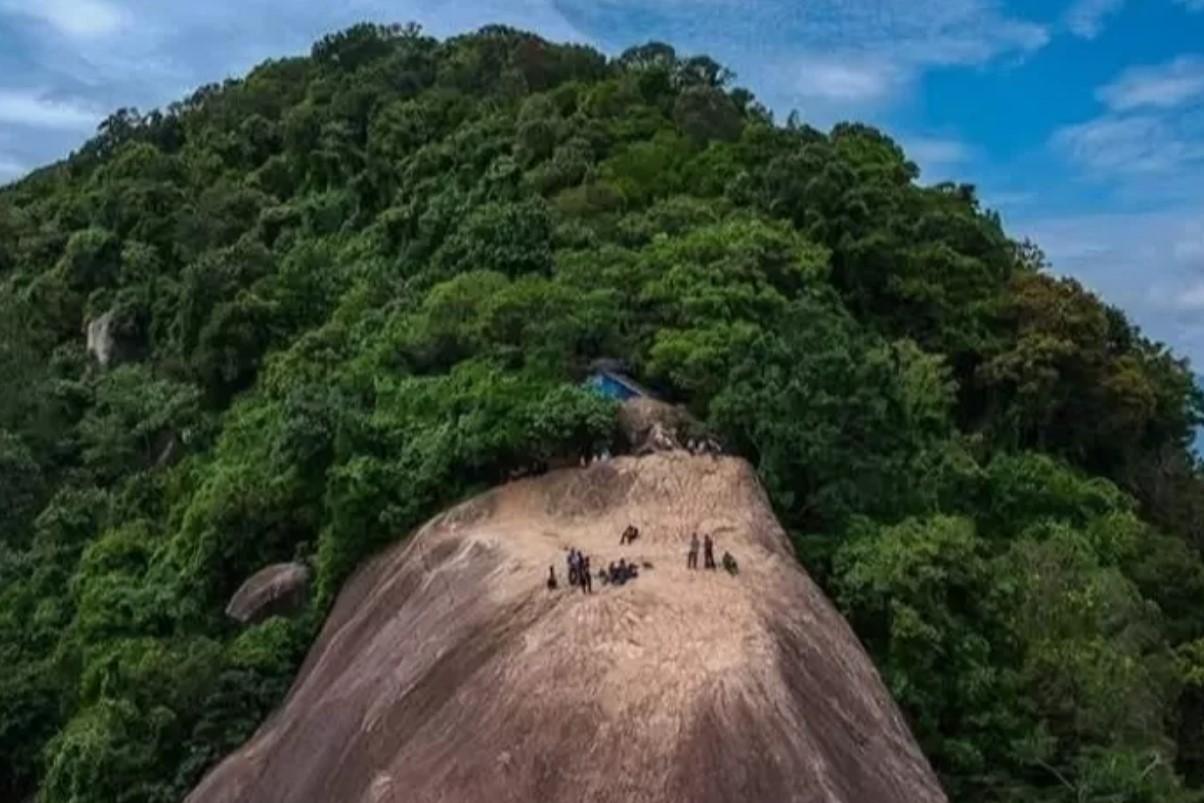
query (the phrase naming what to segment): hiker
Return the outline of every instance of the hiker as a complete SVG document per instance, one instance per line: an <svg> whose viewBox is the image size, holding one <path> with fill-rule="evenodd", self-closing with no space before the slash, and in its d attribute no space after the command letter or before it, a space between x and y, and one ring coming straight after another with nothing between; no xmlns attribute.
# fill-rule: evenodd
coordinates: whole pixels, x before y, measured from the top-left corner
<svg viewBox="0 0 1204 803"><path fill-rule="evenodd" d="M554 570L554 566L549 566L549 576L546 584L549 591L557 590L558 584Z"/></svg>
<svg viewBox="0 0 1204 803"><path fill-rule="evenodd" d="M704 538L703 546L704 548L704 568L712 570L717 568L714 556L714 543L709 533Z"/></svg>
<svg viewBox="0 0 1204 803"><path fill-rule="evenodd" d="M693 570L697 570L698 556L700 544L697 532L693 532L691 538L687 558L687 568Z"/></svg>
<svg viewBox="0 0 1204 803"><path fill-rule="evenodd" d="M609 581L612 584L618 584L618 576L619 576L617 564L612 561L609 565L608 569Z"/></svg>
<svg viewBox="0 0 1204 803"><path fill-rule="evenodd" d="M592 594L592 577L590 569L590 558L584 554L580 560L579 575L581 582L582 589L584 593Z"/></svg>
<svg viewBox="0 0 1204 803"><path fill-rule="evenodd" d="M578 579L578 560L575 548L570 548L568 554L567 563L568 561L568 570L569 586L576 586Z"/></svg>
<svg viewBox="0 0 1204 803"><path fill-rule="evenodd" d="M621 535L620 544L623 545L634 542L639 535L639 530L634 526L629 524Z"/></svg>
<svg viewBox="0 0 1204 803"><path fill-rule="evenodd" d="M738 566L733 556L729 552L725 551L722 557L722 564L724 569L733 576L737 574L738 570Z"/></svg>

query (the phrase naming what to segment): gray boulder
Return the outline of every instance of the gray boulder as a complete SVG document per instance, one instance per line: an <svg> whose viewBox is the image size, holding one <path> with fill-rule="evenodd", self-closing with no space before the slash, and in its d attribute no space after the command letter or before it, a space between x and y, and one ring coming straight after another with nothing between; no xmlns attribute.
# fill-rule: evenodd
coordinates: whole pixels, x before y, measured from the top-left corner
<svg viewBox="0 0 1204 803"><path fill-rule="evenodd" d="M304 565L297 563L283 563L266 567L244 582L231 599L225 610L227 615L243 624L252 624L277 615L287 616L297 613L304 605L307 595L311 571Z"/></svg>
<svg viewBox="0 0 1204 803"><path fill-rule="evenodd" d="M94 356L102 368L107 368L113 362L117 352L117 344L114 329L114 313L110 311L87 323L86 330L87 344L87 351Z"/></svg>

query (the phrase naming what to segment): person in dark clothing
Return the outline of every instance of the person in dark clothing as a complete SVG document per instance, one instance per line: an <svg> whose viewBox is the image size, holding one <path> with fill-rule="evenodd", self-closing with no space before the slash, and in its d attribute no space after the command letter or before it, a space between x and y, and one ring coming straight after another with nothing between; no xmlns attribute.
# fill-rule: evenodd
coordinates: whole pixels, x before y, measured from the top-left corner
<svg viewBox="0 0 1204 803"><path fill-rule="evenodd" d="M558 587L558 583L555 574L553 566L549 566L549 576L547 582L547 586L548 590L556 590Z"/></svg>
<svg viewBox="0 0 1204 803"><path fill-rule="evenodd" d="M582 555L580 559L579 574L583 592L592 594L592 577L590 567L590 558L586 555Z"/></svg>
<svg viewBox="0 0 1204 803"><path fill-rule="evenodd" d="M704 538L703 546L704 552L704 568L713 570L717 568L714 555L714 542L708 533Z"/></svg>
<svg viewBox="0 0 1204 803"><path fill-rule="evenodd" d="M687 556L687 569L697 570L698 558L700 545L697 532L694 532L691 537L690 545Z"/></svg>
<svg viewBox="0 0 1204 803"><path fill-rule="evenodd" d="M608 569L609 579L611 584L617 584L618 582L619 572L617 564L614 562L610 562Z"/></svg>
<svg viewBox="0 0 1204 803"><path fill-rule="evenodd" d="M734 576L738 573L738 566L736 561L730 552L724 551L721 562L725 570L730 574Z"/></svg>
<svg viewBox="0 0 1204 803"><path fill-rule="evenodd" d="M578 569L579 561L578 554L575 548L570 548L567 559L568 563L568 580L571 587L578 585Z"/></svg>

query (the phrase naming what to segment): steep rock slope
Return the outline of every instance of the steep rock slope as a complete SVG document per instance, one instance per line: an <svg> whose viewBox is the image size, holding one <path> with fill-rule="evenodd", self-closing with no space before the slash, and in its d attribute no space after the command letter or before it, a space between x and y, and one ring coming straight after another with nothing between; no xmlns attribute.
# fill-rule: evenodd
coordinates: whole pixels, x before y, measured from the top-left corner
<svg viewBox="0 0 1204 803"><path fill-rule="evenodd" d="M435 518L412 539L378 557L348 583L286 702L249 743L214 770L188 799L189 803L516 801L834 801L873 803L944 801L939 785L852 631L797 563L751 468L743 461L670 453L567 470L501 487ZM566 588L564 564L570 544L591 554L595 569L623 556L653 565L621 588L595 584L592 597ZM716 534L717 556L729 549L739 562L739 574L686 570L686 543L695 529ZM642 528L636 544L620 547L619 534L629 522ZM561 589L545 589L549 565L555 565Z"/></svg>

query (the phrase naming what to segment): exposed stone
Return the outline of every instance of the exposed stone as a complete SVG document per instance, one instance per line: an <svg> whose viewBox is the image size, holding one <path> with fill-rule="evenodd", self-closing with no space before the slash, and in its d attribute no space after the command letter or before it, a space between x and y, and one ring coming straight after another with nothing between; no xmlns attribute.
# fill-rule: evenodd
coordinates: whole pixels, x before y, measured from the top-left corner
<svg viewBox="0 0 1204 803"><path fill-rule="evenodd" d="M328 801L387 803L682 803L945 803L939 783L855 634L798 562L751 466L734 458L695 457L681 450L640 458L625 457L506 485L438 516L410 538L369 562L346 584L284 703L249 742L210 772L185 803L310 803ZM545 587L551 564L563 581L568 547L585 551L599 568L621 558L654 567L622 587L595 586L594 594ZM687 569L685 557L691 530L713 534L717 548L739 560L739 573ZM641 528L638 543L619 547L619 535L629 523Z"/></svg>
<svg viewBox="0 0 1204 803"><path fill-rule="evenodd" d="M230 617L244 624L258 622L275 615L290 615L298 611L305 602L310 576L309 568L300 563L285 563L270 566L261 570L244 582L229 602L226 612Z"/></svg>
<svg viewBox="0 0 1204 803"><path fill-rule="evenodd" d="M655 451L663 451L681 447L691 431L700 429L700 425L682 408L645 397L630 399L622 405L619 412L619 425L627 447L632 453L643 454Z"/></svg>
<svg viewBox="0 0 1204 803"><path fill-rule="evenodd" d="M110 311L87 323L87 351L94 356L102 368L108 368L113 361L117 351L116 338L113 331L114 313Z"/></svg>

